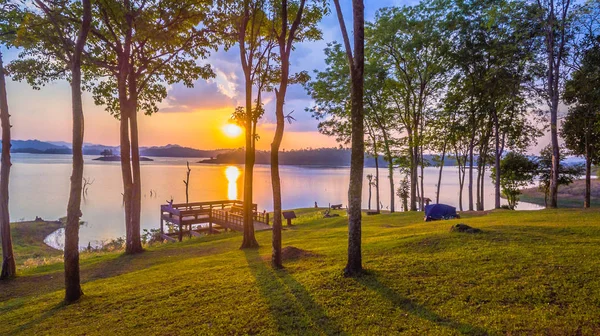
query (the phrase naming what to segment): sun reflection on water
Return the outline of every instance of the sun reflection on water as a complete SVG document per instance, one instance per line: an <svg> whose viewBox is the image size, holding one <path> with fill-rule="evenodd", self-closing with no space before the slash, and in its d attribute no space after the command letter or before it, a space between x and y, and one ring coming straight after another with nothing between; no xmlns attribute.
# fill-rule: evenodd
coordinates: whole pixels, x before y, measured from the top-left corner
<svg viewBox="0 0 600 336"><path fill-rule="evenodd" d="M235 200L238 198L237 181L241 173L239 168L235 166L227 166L225 170L225 175L228 181L228 199L231 200Z"/></svg>

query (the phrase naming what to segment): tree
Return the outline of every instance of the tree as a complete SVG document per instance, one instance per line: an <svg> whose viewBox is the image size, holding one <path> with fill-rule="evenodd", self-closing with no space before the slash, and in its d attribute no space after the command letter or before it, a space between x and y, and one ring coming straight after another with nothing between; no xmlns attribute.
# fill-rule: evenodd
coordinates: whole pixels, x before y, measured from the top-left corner
<svg viewBox="0 0 600 336"><path fill-rule="evenodd" d="M562 125L561 135L565 141L565 145L573 154L585 157L586 179L586 188L584 200L584 208L590 208L591 182L591 165L600 163L600 47L600 37L592 38L590 48L585 51L580 65L566 84L564 98L567 103L575 105L570 109Z"/></svg>
<svg viewBox="0 0 600 336"><path fill-rule="evenodd" d="M421 165L421 178L420 189L423 190L423 171L425 163L423 159L424 133L428 110L438 92L445 86L446 74L450 68L447 57L448 41L445 20L446 2L425 1L415 6L395 7L381 9L376 16L375 22L369 26L370 42L369 48L379 55L381 67L390 68L390 76L393 81L391 97L395 113L395 118L406 132L410 169L411 194L410 201L411 210L417 210L417 195L419 175L418 169ZM419 197L422 208L424 197Z"/></svg>
<svg viewBox="0 0 600 336"><path fill-rule="evenodd" d="M234 44L238 46L241 64L244 74L245 102L244 106L237 107L233 117L245 130L244 200L244 225L243 239L241 248L254 248L258 247L254 232L253 217L253 170L255 162L255 144L258 138L256 131L257 122L262 116L264 112L262 105L262 91L267 90L273 81L273 67L271 63L274 57L275 39L274 33L275 21L271 18L270 5L267 0L253 0L231 1L223 0L218 2L219 11L223 13L222 24L224 42L227 48ZM253 105L253 90L255 85L258 86L256 99Z"/></svg>
<svg viewBox="0 0 600 336"><path fill-rule="evenodd" d="M276 34L277 42L279 49L280 71L279 86L275 89L276 99L276 128L274 137L271 147L271 177L274 206L272 248L273 246L272 263L275 268L282 268L281 255L281 232L282 224L281 185L279 173L279 151L283 137L286 116L284 112L284 106L288 85L308 80L305 72L290 77L290 56L296 42L315 40L321 38L321 33L316 25L327 11L326 1L313 1L310 6L306 6L306 0L292 1L282 0L276 2L274 7L278 14L277 18L280 24L279 29ZM289 18L294 18L290 23Z"/></svg>
<svg viewBox="0 0 600 336"><path fill-rule="evenodd" d="M552 177L553 164L553 153L552 144L550 144L542 149L538 158L538 172L537 172L539 183L539 189L545 194L545 205L548 206L548 199L550 195L550 189ZM584 169L582 165L567 165L559 161L558 178L558 185L568 185L584 173ZM563 158L567 155L564 147L561 147L559 153L559 157Z"/></svg>
<svg viewBox="0 0 600 336"><path fill-rule="evenodd" d="M489 151L494 153L494 169L501 176L501 160L505 149L520 149L535 142L539 132L530 118L534 92L530 89L539 71L534 54L536 47L536 40L531 30L530 9L521 2L478 0L470 2L461 2L456 11L454 22L458 28L458 38L452 49L453 62L457 68L457 73L450 83L449 92L453 95L454 105L469 117L465 126L468 133L469 209L473 209L473 178L475 149L479 148L477 187L478 191L477 204L480 209L483 205L483 176ZM495 182L495 207L500 208L501 188L498 178Z"/></svg>
<svg viewBox="0 0 600 336"><path fill-rule="evenodd" d="M70 189L65 230L64 262L65 272L65 301L69 303L77 301L82 296L79 267L79 230L81 214L81 201L83 193L83 175L84 163L83 156L84 118L82 100L82 60L86 43L91 26L92 11L90 0L74 1L66 0L62 1L46 2L39 0L34 0L32 9L27 13L26 27L21 27L22 32L19 37L20 46L25 49L19 60L14 61L11 65L17 79L26 79L34 88L56 79L66 78L70 81L71 87L72 111L72 142L73 150L72 173L70 181ZM60 14L74 6L81 6L80 18L76 21L68 19ZM39 71L31 71L32 67Z"/></svg>
<svg viewBox="0 0 600 336"><path fill-rule="evenodd" d="M558 200L557 198L559 182L560 149L558 138L558 110L561 94L561 84L564 77L564 71L563 64L567 57L567 51L568 44L571 38L570 25L572 21L572 0L534 0L537 7L537 12L543 35L546 66L546 77L544 85L544 95L550 110L550 122L552 153L552 168L548 187L550 202L549 207L554 208L558 207Z"/></svg>
<svg viewBox="0 0 600 336"><path fill-rule="evenodd" d="M93 3L93 21L89 39L89 50L84 60L94 80L90 82L95 103L106 107L107 111L120 120L120 146L124 204L126 224L126 253L131 254L143 251L140 233L141 189L141 178L137 113L142 110L147 116L159 111L158 104L166 97L167 85L182 82L190 88L198 78L206 79L214 75L209 65L201 65L197 60L207 58L210 48L214 47L213 21L209 19L212 1L142 0L104 0ZM74 20L78 19L70 10L62 14Z"/></svg>
<svg viewBox="0 0 600 336"><path fill-rule="evenodd" d="M335 136L337 141L349 145L351 138L351 102L348 92L351 88L350 71L347 65L347 56L341 45L337 43L329 43L325 50L327 67L324 71L316 71L316 78L306 83L305 87L315 102L315 106L306 109L315 119L319 120L318 128L321 133L331 136ZM375 180L379 181L379 157L382 152L388 167L388 174L390 186L390 210L394 212L394 161L395 155L394 148L398 145L394 135L398 127L393 110L389 108L390 100L390 83L387 72L379 65L375 53L367 52L365 56L364 124L369 141L366 145L369 155L375 158L376 170ZM380 203L379 184L376 184L377 212L380 210Z"/></svg>
<svg viewBox="0 0 600 336"><path fill-rule="evenodd" d="M516 152L510 152L502 158L501 165L502 174L499 178L503 196L507 199L509 208L514 210L519 200L519 196L521 193L520 189L529 185L532 183L538 168L537 163L526 156ZM494 180L498 177L494 168L492 168L492 177Z"/></svg>
<svg viewBox="0 0 600 336"><path fill-rule="evenodd" d="M396 192L396 195L401 199L402 203L403 211L408 211L408 199L410 195L410 188L407 176L405 176L401 181L399 186Z"/></svg>
<svg viewBox="0 0 600 336"><path fill-rule="evenodd" d="M100 155L102 155L104 157L109 157L114 155L112 150L110 149L105 149L101 151Z"/></svg>
<svg viewBox="0 0 600 336"><path fill-rule="evenodd" d="M362 188L364 165L364 102L363 98L364 92L364 69L365 61L364 46L365 42L364 35L365 28L364 17L364 2L360 0L352 0L353 16L354 52L351 45L339 0L334 1L350 70L351 86L351 139L352 144L351 155L350 181L348 195L348 261L343 273L347 276L355 276L362 273L361 232L362 213L361 209L362 203Z"/></svg>
<svg viewBox="0 0 600 336"><path fill-rule="evenodd" d="M12 244L12 240L10 226L9 201L9 181L11 162L10 148L11 146L10 118L6 88L5 71L2 60L2 53L0 50L0 123L2 130L2 146L0 172L0 237L2 245L2 263L0 275L0 279L7 279L16 276L16 267ZM11 46L13 42L16 32L15 27L20 18L20 14L16 5L11 0L0 0L0 45Z"/></svg>

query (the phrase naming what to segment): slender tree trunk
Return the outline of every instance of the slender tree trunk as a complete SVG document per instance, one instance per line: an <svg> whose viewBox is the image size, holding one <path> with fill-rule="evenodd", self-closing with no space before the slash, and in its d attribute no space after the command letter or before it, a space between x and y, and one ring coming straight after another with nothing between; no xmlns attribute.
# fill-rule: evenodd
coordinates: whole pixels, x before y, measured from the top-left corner
<svg viewBox="0 0 600 336"><path fill-rule="evenodd" d="M335 6L343 37L351 74L351 129L352 139L350 179L348 194L348 261L344 271L345 276L355 276L362 273L361 235L362 214L361 210L362 202L362 186L364 165L364 91L364 0L352 0L353 13L354 51L353 55L340 5L339 0L334 0Z"/></svg>
<svg viewBox="0 0 600 336"><path fill-rule="evenodd" d="M552 100L551 119L551 132L552 154L552 164L550 186L550 208L558 208L558 180L560 159L560 155L558 137L557 115L558 113L558 96Z"/></svg>
<svg viewBox="0 0 600 336"><path fill-rule="evenodd" d="M444 165L445 164L446 146L446 142L444 142L441 159L437 185L436 196L436 204L439 203L439 199L441 187L441 183Z"/></svg>
<svg viewBox="0 0 600 336"><path fill-rule="evenodd" d="M90 0L83 0L84 16L83 14L82 26L77 39L72 59L71 76L72 114L73 122L72 137L73 157L69 199L67 209L67 218L65 232L64 263L65 271L65 302L72 302L77 301L83 293L81 289L80 281L79 254L79 223L81 214L82 183L84 166L83 153L84 127L84 118L82 102L81 79L81 58L87 37L91 24L91 4Z"/></svg>
<svg viewBox="0 0 600 336"><path fill-rule="evenodd" d="M420 203L420 210L424 211L425 198L424 183L424 165L425 165L423 153L423 148L424 147L420 146L419 155L421 164L420 167L421 174L420 179L420 188L421 192Z"/></svg>
<svg viewBox="0 0 600 336"><path fill-rule="evenodd" d="M407 129L409 148L410 172L410 179L411 183L410 188L410 211L417 211L417 172L415 164L415 157L413 141L413 133L411 128Z"/></svg>
<svg viewBox="0 0 600 336"><path fill-rule="evenodd" d="M588 142L588 137L586 133L586 145L585 143L586 151L586 182L585 180L586 188L585 193L584 208L590 208L591 194L591 150L590 146Z"/></svg>
<svg viewBox="0 0 600 336"><path fill-rule="evenodd" d="M480 210L481 202L481 183L480 183L482 176L482 168L481 166L482 162L482 158L481 153L480 151L480 155L477 161L477 167L476 188L476 210L478 211Z"/></svg>
<svg viewBox="0 0 600 336"><path fill-rule="evenodd" d="M501 159L500 146L499 123L497 115L496 116L495 112L493 116L494 120L495 147L495 170L496 174L495 185L495 208L498 209L501 207L500 180L501 174L500 163Z"/></svg>
<svg viewBox="0 0 600 336"><path fill-rule="evenodd" d="M371 180L369 180L368 185L368 210L371 210L371 206L372 192L372 184Z"/></svg>
<svg viewBox="0 0 600 336"><path fill-rule="evenodd" d="M133 183L131 191L131 220L128 232L130 236L130 240L126 247L126 253L133 254L143 252L143 248L141 244L141 178L139 144L137 117L137 112L135 106L137 106L137 97L135 97L130 107L130 121L131 143L131 160Z"/></svg>
<svg viewBox="0 0 600 336"><path fill-rule="evenodd" d="M394 188L395 188L394 184L393 157L390 149L389 138L386 131L383 128L381 124L381 126L384 139L384 147L386 154L386 160L388 163L388 169L390 189L390 212L393 213L395 212L395 192Z"/></svg>
<svg viewBox="0 0 600 336"><path fill-rule="evenodd" d="M390 155L390 159L388 163L389 185L390 183L390 212L393 213L395 212L395 192L394 187L395 189L394 180L394 176L393 165L392 160Z"/></svg>
<svg viewBox="0 0 600 336"><path fill-rule="evenodd" d="M276 268L282 268L281 252L282 246L282 201L279 168L279 150L283 137L285 123L283 110L287 83L283 84L283 79L279 89L283 90L277 93L276 112L277 124L274 139L271 145L271 180L273 193L274 211L273 221L272 256L272 265ZM283 78L287 79L287 73Z"/></svg>
<svg viewBox="0 0 600 336"><path fill-rule="evenodd" d="M279 170L279 150L283 137L285 125L284 107L289 75L289 58L291 50L287 49L288 38L292 42L294 38L294 33L301 17L304 2L302 2L300 11L291 29L289 38L287 34L288 23L287 19L288 7L287 0L282 0L281 7L282 12L281 17L282 27L281 34L278 39L281 63L281 79L278 91L276 89L276 127L274 139L271 145L271 178L273 194L274 208L273 225L272 250L272 265L276 268L282 268L281 252L282 246L282 205L281 190Z"/></svg>
<svg viewBox="0 0 600 336"><path fill-rule="evenodd" d="M245 84L246 90L245 94L246 102L246 147L245 156L244 179L244 229L243 240L241 248L255 248L259 246L255 238L254 230L253 217L253 170L255 158L253 122L252 89L252 81L250 77L250 68L244 69L245 73Z"/></svg>
<svg viewBox="0 0 600 336"><path fill-rule="evenodd" d="M379 179L379 162L378 160L379 156L376 152L375 162L376 168L375 182L377 183L375 184L376 190L376 209L379 214L380 210L380 198Z"/></svg>
<svg viewBox="0 0 600 336"><path fill-rule="evenodd" d="M485 208L485 175L487 168L486 169L487 159L483 161L482 173L480 183L480 204L478 210L484 210Z"/></svg>
<svg viewBox="0 0 600 336"><path fill-rule="evenodd" d="M9 180L11 164L11 159L10 150L11 146L10 117L8 107L8 102L6 88L6 83L1 50L0 53L0 121L2 129L2 147L0 171L0 238L2 242L2 266L0 275L0 279L7 279L16 276L16 266L13 251L10 227L9 202Z"/></svg>
<svg viewBox="0 0 600 336"><path fill-rule="evenodd" d="M474 149L475 133L474 129L476 128L472 124L473 129L469 145L469 165L468 169L469 173L468 196L468 207L469 211L474 211L473 183L473 176L474 154Z"/></svg>
<svg viewBox="0 0 600 336"><path fill-rule="evenodd" d="M139 229L139 225L135 228L133 223L139 223L139 212L140 206L136 206L135 195L136 186L132 168L132 139L130 139L130 129L133 123L132 118L136 118L137 98L130 95L135 92L135 79L130 62L133 28L132 15L126 15L125 37L122 52L119 58L119 71L117 80L117 84L120 113L120 137L121 165L123 185L123 200L125 216L126 230L126 253L136 253L141 251L141 242ZM124 0L124 7L130 11L131 5L130 0ZM135 140L137 146L137 125L136 123ZM139 168L139 156L138 158L138 170ZM137 207L138 215L135 215ZM135 151L138 155L140 151Z"/></svg>
<svg viewBox="0 0 600 336"><path fill-rule="evenodd" d="M459 190L459 210L463 212L463 191L465 174L465 170L463 170L463 164L460 159L459 161L457 158L458 164L458 170ZM457 157L458 159L458 154Z"/></svg>

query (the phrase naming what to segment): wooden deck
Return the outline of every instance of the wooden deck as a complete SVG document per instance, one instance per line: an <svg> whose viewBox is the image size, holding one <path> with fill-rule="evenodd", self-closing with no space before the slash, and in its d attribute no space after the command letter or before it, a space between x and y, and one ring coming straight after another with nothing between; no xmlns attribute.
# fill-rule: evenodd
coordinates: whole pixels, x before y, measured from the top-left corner
<svg viewBox="0 0 600 336"><path fill-rule="evenodd" d="M177 240L172 236L176 236L180 242L185 234L198 236L203 233L207 234L211 234L229 230L238 231L243 231L243 217L242 213L244 202L235 200L233 201L228 200L226 201L217 201L161 205L161 233L164 239L171 240ZM254 220L254 227L255 231L270 230L269 221L269 215L266 213L257 213L257 204L253 204ZM165 223L170 223L176 227L178 231L171 233L165 233L164 226Z"/></svg>

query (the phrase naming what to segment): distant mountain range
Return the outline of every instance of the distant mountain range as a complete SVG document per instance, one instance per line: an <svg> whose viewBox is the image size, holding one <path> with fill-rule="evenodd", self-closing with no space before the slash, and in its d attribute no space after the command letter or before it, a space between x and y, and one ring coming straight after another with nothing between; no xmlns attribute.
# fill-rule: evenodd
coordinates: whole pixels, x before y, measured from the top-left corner
<svg viewBox="0 0 600 336"><path fill-rule="evenodd" d="M144 156L167 157L211 158L219 154L231 151L230 149L202 150L170 144L165 146L145 147L140 147L140 154ZM18 153L41 154L72 154L72 144L65 142L47 142L36 140L13 140L11 143L11 153ZM117 146L109 146L97 144L85 143L83 150L83 155L100 155L105 150L111 150L115 156L120 154L120 148Z"/></svg>
<svg viewBox="0 0 600 336"><path fill-rule="evenodd" d="M172 144L164 146L140 147L140 155L149 157L205 158L202 163L229 164L244 164L244 149L227 149L203 150ZM342 167L350 165L351 149L329 148L313 148L285 151L280 152L280 165L300 165ZM48 154L72 154L72 147L70 143L59 141L54 142L35 140L12 140L11 153ZM103 151L110 150L116 156L120 155L120 148L116 146L108 146L99 144L85 143L83 151L85 155L92 155L101 156ZM258 150L256 154L256 164L270 164L270 152ZM365 154L365 167L375 167L375 159ZM565 160L569 164L581 163L582 158L570 157ZM445 166L454 166L457 162L452 158L446 157ZM380 156L378 165L382 168L388 167L385 160ZM424 155L424 159L433 165L434 155Z"/></svg>

